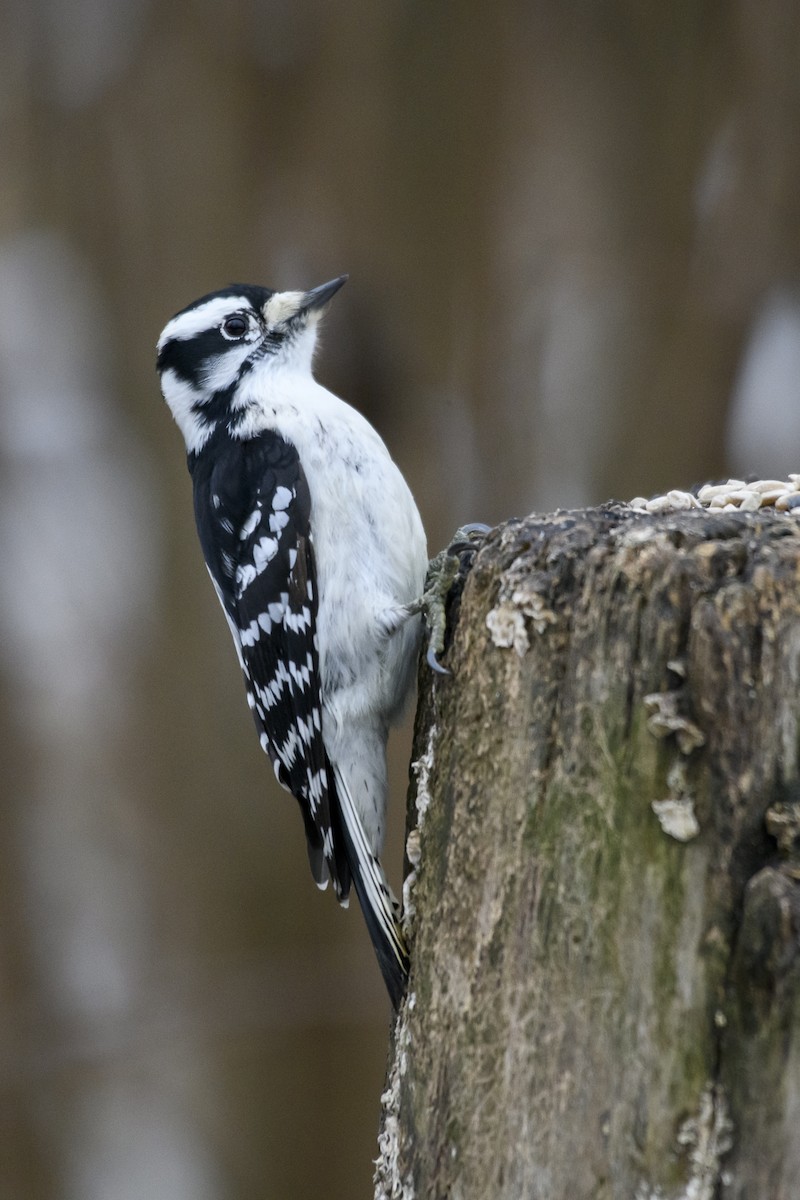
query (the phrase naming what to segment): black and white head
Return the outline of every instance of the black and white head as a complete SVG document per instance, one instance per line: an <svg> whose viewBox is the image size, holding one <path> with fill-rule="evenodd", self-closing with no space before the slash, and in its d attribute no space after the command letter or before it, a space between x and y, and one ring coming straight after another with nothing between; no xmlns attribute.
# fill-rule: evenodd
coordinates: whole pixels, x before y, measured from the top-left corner
<svg viewBox="0 0 800 1200"><path fill-rule="evenodd" d="M169 321L158 340L157 367L160 375L162 392L184 436L189 454L198 453L220 423L235 433L237 418L247 407L251 393L248 382L263 371L290 372L308 376L311 371L318 321L325 306L349 277L343 275L311 290L278 292L256 285L234 285L203 297L186 307Z"/></svg>

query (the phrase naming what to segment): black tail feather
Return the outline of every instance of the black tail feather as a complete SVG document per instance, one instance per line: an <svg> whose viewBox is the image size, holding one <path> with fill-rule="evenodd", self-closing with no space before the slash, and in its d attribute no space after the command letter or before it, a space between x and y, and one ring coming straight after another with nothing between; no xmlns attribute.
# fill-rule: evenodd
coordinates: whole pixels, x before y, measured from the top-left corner
<svg viewBox="0 0 800 1200"><path fill-rule="evenodd" d="M409 957L400 923L399 907L386 879L380 863L369 847L361 822L340 776L337 773L336 784L336 823L339 827L336 831L344 847L352 881L393 1007L397 1011L405 993L409 968Z"/></svg>

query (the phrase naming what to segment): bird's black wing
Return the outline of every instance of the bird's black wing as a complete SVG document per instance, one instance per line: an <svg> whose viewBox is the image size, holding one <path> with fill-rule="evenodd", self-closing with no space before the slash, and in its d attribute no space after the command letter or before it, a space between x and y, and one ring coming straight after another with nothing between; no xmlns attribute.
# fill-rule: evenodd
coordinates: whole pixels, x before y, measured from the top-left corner
<svg viewBox="0 0 800 1200"><path fill-rule="evenodd" d="M267 432L245 442L229 440L206 457L202 452L190 466L194 480L195 514L204 557L230 626L246 682L248 700L260 737L261 745L271 759L278 781L298 799L304 820L310 864L317 884L324 887L330 873L340 899L346 898L351 881L344 844L334 824L337 820L334 780L323 742L318 645L316 631L318 597L310 519L310 495L296 448L277 433Z"/></svg>
<svg viewBox="0 0 800 1200"><path fill-rule="evenodd" d="M279 782L298 798L305 825L310 865L320 887L332 876L339 900L346 900L353 882L390 996L396 1008L406 985L408 959L396 905L380 863L369 845L346 782L330 763L323 743L319 659L316 625L319 600L310 520L311 506L308 487L295 446L269 431L244 443L227 438L189 461L194 481L196 521L206 562L230 626L245 677L248 699L263 747L271 759Z"/></svg>

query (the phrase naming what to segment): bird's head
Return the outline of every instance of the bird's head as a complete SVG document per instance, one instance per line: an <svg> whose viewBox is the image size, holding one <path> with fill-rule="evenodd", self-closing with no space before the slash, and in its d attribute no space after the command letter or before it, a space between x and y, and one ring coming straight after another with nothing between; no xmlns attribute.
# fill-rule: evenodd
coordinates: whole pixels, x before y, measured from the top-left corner
<svg viewBox="0 0 800 1200"><path fill-rule="evenodd" d="M220 421L230 421L242 406L248 390L242 386L253 371L290 371L310 374L319 318L328 302L349 277L343 275L309 291L277 292L254 285L234 285L203 297L180 311L167 324L159 337L157 363L163 395L185 437L188 452L198 452Z"/></svg>

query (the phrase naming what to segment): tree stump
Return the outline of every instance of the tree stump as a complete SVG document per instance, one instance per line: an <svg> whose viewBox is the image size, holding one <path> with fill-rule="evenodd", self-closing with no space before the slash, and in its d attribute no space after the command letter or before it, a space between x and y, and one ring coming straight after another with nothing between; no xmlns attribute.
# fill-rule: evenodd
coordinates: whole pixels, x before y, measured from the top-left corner
<svg viewBox="0 0 800 1200"><path fill-rule="evenodd" d="M800 785L800 530L795 517L770 510L719 514L691 511L653 517L612 503L604 508L515 521L495 530L479 553L454 606L449 678L421 677L411 808L419 827L408 844L418 866L407 890L413 946L409 993L394 1030L377 1163L376 1200L795 1200L800 1196Z"/></svg>

